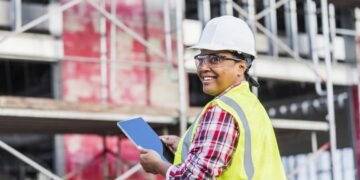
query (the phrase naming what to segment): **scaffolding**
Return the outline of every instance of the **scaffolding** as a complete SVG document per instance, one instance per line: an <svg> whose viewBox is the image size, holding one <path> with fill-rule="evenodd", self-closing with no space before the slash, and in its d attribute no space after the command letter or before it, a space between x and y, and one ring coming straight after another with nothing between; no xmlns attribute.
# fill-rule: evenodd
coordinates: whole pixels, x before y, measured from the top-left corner
<svg viewBox="0 0 360 180"><path fill-rule="evenodd" d="M309 56L312 63L300 56L299 40L297 22L297 6L295 0L262 0L263 9L256 13L256 0L242 0L240 4L229 0L220 0L220 15L233 15L235 11L241 17L246 19L256 35L264 35L268 41L268 53L258 57L270 59L281 59L280 54L287 54L286 58L297 62L310 70L313 75L313 80L316 91L319 95L326 95L328 112L327 121L309 121L298 119L272 119L274 128L312 131L312 144L315 155L329 147L331 152L336 152L336 139L333 82L333 65L336 60L334 56L334 45L335 33L356 35L354 32L344 29L336 29L334 5L325 0L321 0L320 6L323 37L323 49L325 62L323 66L325 73L319 71L320 63L314 40L317 33L317 17L316 13L317 5L313 0L306 0L305 6L306 12L306 33L308 37L310 47ZM105 104L109 98L108 83L110 78L116 76L112 74L108 75L107 63L111 64L110 68L116 65L116 42L111 41L111 59L107 58L106 34L106 21L111 22L111 40L116 39L116 28L121 29L144 46L151 53L166 61L166 63L146 62L139 63L122 61L122 63L131 63L147 67L159 66L167 67L170 71L174 70L171 60L173 56L171 46L171 27L169 7L169 1L163 0L163 9L165 40L165 53L153 45L145 38L124 24L116 15L116 0L111 0L111 13L106 10L104 1L97 2L93 0L70 0L51 12L52 13L61 13L81 3L87 3L102 15L100 19L100 58L74 57L64 57L64 59L71 59L75 61L94 62L100 62L101 68L101 99ZM187 125L192 122L193 110L188 107L188 101L186 73L193 72L193 67L186 67L184 56L183 34L182 30L184 10L184 1L177 0L175 5L176 9L176 32L177 68L179 103L177 110L169 115L151 116L147 119L154 123L174 124L174 119L179 118L179 128L181 135L185 132ZM6 40L25 32L50 18L50 17L50 12L22 26L20 20L16 21L16 30L0 38L0 43L6 43ZM89 118L107 120L112 123L120 119L118 114L112 112L105 114L89 114L90 110L83 113L62 111L71 119L85 119ZM51 179L62 179L21 154L4 143L0 141L1 147L36 169ZM211 0L197 0L199 21L204 25L211 17ZM281 7L289 10L285 13L286 38L289 42L285 42L278 36L277 27L276 10ZM0 115L5 116L30 117L34 118L45 115L35 111L15 111L11 109L0 110ZM329 131L329 146L323 146L318 149L316 135L317 131ZM334 153L331 153L332 174L333 180L339 176L335 170L338 163ZM127 172L121 175L116 179L125 179L140 169L141 165L137 164ZM85 164L62 178L66 179L84 168ZM58 118L55 114L47 113L47 118ZM20 8L16 8L17 18L21 13ZM21 1L14 0L15 4L21 7ZM321 89L321 83L326 83L326 89ZM264 18L264 25L259 22ZM121 120L130 117L125 115ZM289 176L296 174L298 169ZM254 76L259 75L254 70ZM108 164L104 161L104 168ZM106 170L103 177L107 177Z"/></svg>
<svg viewBox="0 0 360 180"><path fill-rule="evenodd" d="M333 66L336 62L335 53L335 34L355 35L353 31L345 30L336 28L335 19L335 12L334 5L326 0L320 0L320 7L318 7L314 1L308 0L304 3L306 27L306 33L310 48L309 54L309 59L313 61L313 65L306 62L310 62L299 55L299 39L297 19L297 4L295 0L263 0L262 3L263 8L257 13L256 11L259 1L249 0L241 1L242 6L235 2L224 0L220 2L220 15L233 15L234 9L239 15L247 20L256 35L263 34L268 38L268 51L267 56L274 61L279 59L283 59L284 52L294 60L310 69L315 76L314 83L317 94L322 96L326 95L327 103L327 117L323 117L328 121L309 121L290 119L272 119L274 128L278 128L304 130L312 132L311 139L314 153L317 154L327 148L330 148L331 156L331 167L333 180L341 178L336 169L339 164L336 158L335 153L337 149L334 101L333 80ZM319 61L318 52L319 48L316 44L317 26L317 8L321 9L321 21L323 45L322 49L324 53L323 56L325 63L325 74L319 72ZM279 37L277 30L277 24L276 11L282 7L287 11L285 13L286 43ZM206 22L209 18L211 6L208 0L198 0L199 18L202 22ZM317 151L317 143L316 131L329 131L329 146L324 146ZM293 176L300 170L296 169L295 171L289 174L289 178ZM326 89L321 89L321 83L326 83ZM279 56L280 50L283 50L282 57ZM264 26L259 20L264 19ZM254 73L255 77L258 74Z"/></svg>

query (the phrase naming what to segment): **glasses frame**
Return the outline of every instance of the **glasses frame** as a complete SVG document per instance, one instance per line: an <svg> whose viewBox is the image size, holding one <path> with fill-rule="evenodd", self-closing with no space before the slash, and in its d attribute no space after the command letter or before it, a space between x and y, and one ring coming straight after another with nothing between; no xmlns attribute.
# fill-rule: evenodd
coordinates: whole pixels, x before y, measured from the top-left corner
<svg viewBox="0 0 360 180"><path fill-rule="evenodd" d="M194 56L195 62L196 67L199 67L202 63L203 65L204 61L207 61L207 65L211 66L215 66L214 67L219 65L220 63L218 64L212 63L209 61L209 57L206 57L201 60L197 57L202 56L212 56L217 58L221 61L218 62L221 62L225 60L230 60L240 62L238 61L243 61L243 59L235 58L224 56L217 55L216 53L209 53L207 54L199 54Z"/></svg>

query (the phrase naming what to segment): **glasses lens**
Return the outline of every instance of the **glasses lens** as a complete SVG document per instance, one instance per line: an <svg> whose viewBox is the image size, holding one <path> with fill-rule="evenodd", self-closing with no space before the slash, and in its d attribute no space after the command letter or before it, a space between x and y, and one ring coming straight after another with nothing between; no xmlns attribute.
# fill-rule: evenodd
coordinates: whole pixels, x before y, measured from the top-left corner
<svg viewBox="0 0 360 180"><path fill-rule="evenodd" d="M219 65L223 59L219 56L212 54L207 54L203 55L199 54L194 57L195 61L195 65L198 67L201 64L205 63L210 66L219 66Z"/></svg>
<svg viewBox="0 0 360 180"><path fill-rule="evenodd" d="M209 55L208 61L210 65L215 66L215 65L219 65L222 59L218 56L216 55Z"/></svg>
<svg viewBox="0 0 360 180"><path fill-rule="evenodd" d="M205 58L204 59L204 55L197 55L193 58L195 59L195 64L197 68L200 64L201 63L202 63Z"/></svg>

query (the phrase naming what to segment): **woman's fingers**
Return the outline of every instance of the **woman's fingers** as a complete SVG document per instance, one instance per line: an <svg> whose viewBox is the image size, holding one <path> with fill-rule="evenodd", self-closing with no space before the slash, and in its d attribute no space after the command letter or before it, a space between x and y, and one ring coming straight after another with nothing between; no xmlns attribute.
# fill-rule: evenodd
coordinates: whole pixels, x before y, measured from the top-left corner
<svg viewBox="0 0 360 180"><path fill-rule="evenodd" d="M165 144L173 145L174 144L178 142L179 137L172 135L164 135L160 137L163 141Z"/></svg>

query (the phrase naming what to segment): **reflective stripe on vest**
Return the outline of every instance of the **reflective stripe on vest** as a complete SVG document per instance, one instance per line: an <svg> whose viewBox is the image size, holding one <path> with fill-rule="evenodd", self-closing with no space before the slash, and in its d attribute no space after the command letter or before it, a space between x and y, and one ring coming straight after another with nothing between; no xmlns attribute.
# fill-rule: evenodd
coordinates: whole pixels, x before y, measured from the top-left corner
<svg viewBox="0 0 360 180"><path fill-rule="evenodd" d="M196 123L193 123L186 134L183 142L182 149L182 153L181 158L182 162L185 162L185 160L188 154L190 143L192 140L191 141L192 137L192 135L191 137L193 131L194 125Z"/></svg>
<svg viewBox="0 0 360 180"><path fill-rule="evenodd" d="M192 136L194 127L196 123L192 123L192 124L186 134L182 145L182 151L181 158L182 162L185 162L185 160L188 155L189 148L192 141ZM200 111L197 115L195 119L195 121L197 120L202 113L202 111Z"/></svg>
<svg viewBox="0 0 360 180"><path fill-rule="evenodd" d="M245 139L244 158L244 166L246 174L249 180L250 178L251 180L254 174L254 166L252 160L252 153L251 144L251 138L250 131L247 119L242 109L235 101L230 98L225 96L222 96L218 98L229 106L233 108L237 114L244 128ZM181 156L182 162L185 162L185 160L189 152L189 145L191 144L192 140L192 136L194 129L195 123L193 123L187 132L184 139L182 146L182 152ZM198 119L200 114L196 117L196 121Z"/></svg>
<svg viewBox="0 0 360 180"><path fill-rule="evenodd" d="M248 123L246 116L242 109L235 101L228 97L224 96L223 96L219 99L234 109L240 119L241 122L244 128L245 133L245 139L244 158L244 165L246 174L248 178L248 179L252 179L252 178L254 174L254 167L252 159L251 139L250 129Z"/></svg>

